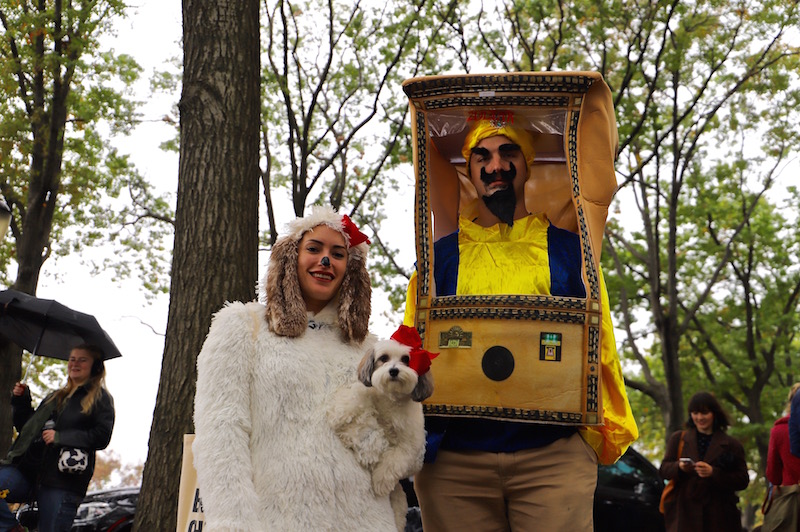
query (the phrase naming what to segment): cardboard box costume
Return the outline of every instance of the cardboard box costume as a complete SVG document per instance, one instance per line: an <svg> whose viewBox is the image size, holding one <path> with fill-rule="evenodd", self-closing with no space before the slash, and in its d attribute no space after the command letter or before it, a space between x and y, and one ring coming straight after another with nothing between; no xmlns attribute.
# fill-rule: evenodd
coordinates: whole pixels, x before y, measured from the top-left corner
<svg viewBox="0 0 800 532"><path fill-rule="evenodd" d="M617 146L617 132L610 92L599 74L588 72L448 76L411 79L403 84L411 105L417 187L415 209L418 268L409 288L405 322L418 328L426 350L442 353L432 368L436 391L424 404L427 416L497 419L578 427L603 464L615 461L638 435L625 392L599 261L608 207L617 186L613 167ZM533 146L522 146L524 152L533 154L525 189L525 205L531 216L516 221L512 227L501 224L486 229L471 223L471 212L479 198L467 176L465 138L481 127L495 128L500 135L505 123L528 131ZM443 212L458 212L458 232L447 235L437 234L433 204ZM449 190L441 175L448 168L457 170L457 192L444 199L440 189ZM509 133L514 143L526 143Z"/></svg>

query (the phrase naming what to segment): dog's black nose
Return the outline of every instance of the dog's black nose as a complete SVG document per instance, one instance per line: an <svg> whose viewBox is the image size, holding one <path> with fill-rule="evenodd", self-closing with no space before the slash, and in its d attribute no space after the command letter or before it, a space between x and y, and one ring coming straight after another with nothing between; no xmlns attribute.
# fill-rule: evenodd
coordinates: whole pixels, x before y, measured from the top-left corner
<svg viewBox="0 0 800 532"><path fill-rule="evenodd" d="M399 369L395 367L389 369L389 375L394 378L398 376L399 372Z"/></svg>

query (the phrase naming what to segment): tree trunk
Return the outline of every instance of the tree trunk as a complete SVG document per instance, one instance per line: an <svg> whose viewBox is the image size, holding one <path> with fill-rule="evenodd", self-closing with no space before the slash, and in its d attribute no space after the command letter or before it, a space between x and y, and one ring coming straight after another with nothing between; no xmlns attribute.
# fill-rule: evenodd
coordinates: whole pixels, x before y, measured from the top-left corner
<svg viewBox="0 0 800 532"><path fill-rule="evenodd" d="M61 178L63 142L63 134L66 118L66 109L57 112L61 134L39 135L47 140L43 150L35 150L31 157L31 179L25 212L21 219L21 232L15 237L17 270L16 280L10 288L35 296L42 267L50 252L50 240L53 227L53 219ZM5 338L0 338L0 397L6 398L10 397L14 384L20 380L22 372L21 367L22 348ZM10 446L13 426L10 401L3 399L3 404L0 408L0 433L3 437L0 441L0 457L4 457ZM34 115L47 115L43 101L36 108ZM52 108L63 106L61 102L54 99L51 103ZM46 153L57 159L54 161L42 161ZM42 129L41 125L34 120L34 128Z"/></svg>
<svg viewBox="0 0 800 532"><path fill-rule="evenodd" d="M661 336L663 343L662 349L664 362L665 381L669 400L667 407L665 442L673 432L681 429L686 419L686 413L684 412L683 389L679 360L679 336L673 332L676 330L675 320L671 317L667 317L665 326L661 331Z"/></svg>
<svg viewBox="0 0 800 532"><path fill-rule="evenodd" d="M21 375L21 349L17 346L3 337L0 337L0 379L2 386L2 399L4 402L4 408L0 408L0 430L2 430L3 437L0 441L0 457L5 457L11 443L12 427L13 429L12 412L9 400L14 383L19 382Z"/></svg>
<svg viewBox="0 0 800 532"><path fill-rule="evenodd" d="M194 431L192 418L196 376L196 359L209 328L212 316L226 301L254 299L257 278L259 153L260 79L259 4L257 0L206 2L202 0L183 0L184 53L183 91L180 104L181 143L170 305L160 383L150 435L148 458L144 469L142 492L137 510L135 531L175 530L183 435Z"/></svg>

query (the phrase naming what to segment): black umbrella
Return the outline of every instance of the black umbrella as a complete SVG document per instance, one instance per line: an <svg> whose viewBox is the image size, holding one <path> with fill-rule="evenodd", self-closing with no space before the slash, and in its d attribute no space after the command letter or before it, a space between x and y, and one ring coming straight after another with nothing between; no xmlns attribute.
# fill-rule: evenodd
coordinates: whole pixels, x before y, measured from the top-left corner
<svg viewBox="0 0 800 532"><path fill-rule="evenodd" d="M27 350L33 354L67 360L72 348L83 343L93 344L103 350L105 360L122 356L109 336L101 327L94 316L73 310L53 300L42 299L14 290L0 291L0 334Z"/></svg>

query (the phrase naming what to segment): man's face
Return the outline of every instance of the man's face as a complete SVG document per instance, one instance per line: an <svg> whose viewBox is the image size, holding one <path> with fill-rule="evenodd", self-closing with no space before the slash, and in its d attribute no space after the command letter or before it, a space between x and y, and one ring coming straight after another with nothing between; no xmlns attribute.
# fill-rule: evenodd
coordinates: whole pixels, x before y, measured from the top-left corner
<svg viewBox="0 0 800 532"><path fill-rule="evenodd" d="M519 203L524 201L524 186L528 176L527 164L523 153L520 147L506 136L498 135L481 140L471 151L469 164L470 178L478 193L491 213L499 220L512 227L516 210Z"/></svg>
<svg viewBox="0 0 800 532"><path fill-rule="evenodd" d="M470 177L480 197L489 197L501 190L512 188L518 198L523 197L524 185L527 180L528 174L527 164L521 147L505 136L500 135L482 139L471 151L469 164L470 172Z"/></svg>

